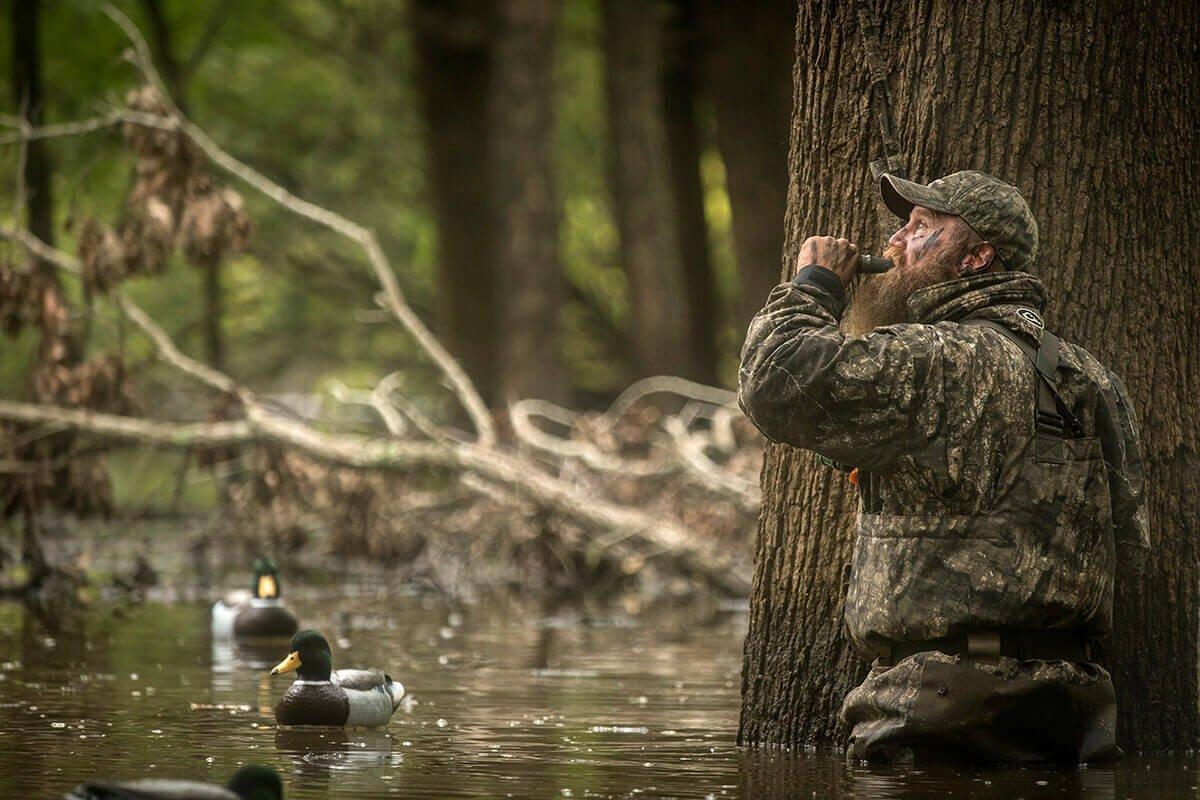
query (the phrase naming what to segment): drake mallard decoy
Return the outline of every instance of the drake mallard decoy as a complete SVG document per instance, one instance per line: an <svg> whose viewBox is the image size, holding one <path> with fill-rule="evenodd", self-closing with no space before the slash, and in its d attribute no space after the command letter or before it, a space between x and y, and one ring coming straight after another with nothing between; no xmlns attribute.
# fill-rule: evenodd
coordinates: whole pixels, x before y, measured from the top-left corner
<svg viewBox="0 0 1200 800"><path fill-rule="evenodd" d="M65 796L65 800L283 800L283 787L278 774L271 768L258 765L247 765L235 772L225 787L190 781L159 779L147 779L118 783L97 782L82 784Z"/></svg>
<svg viewBox="0 0 1200 800"><path fill-rule="evenodd" d="M244 637L283 637L293 635L298 628L298 620L281 600L281 588L275 563L269 558L259 558L254 561L254 583L252 592L240 591L233 592L214 604L212 610L212 631L215 638Z"/></svg>
<svg viewBox="0 0 1200 800"><path fill-rule="evenodd" d="M331 650L325 638L314 629L298 632L291 640L289 655L270 671L272 676L296 671L297 677L275 708L277 722L282 725L381 726L387 723L405 694L404 686L380 670L343 669L333 672Z"/></svg>

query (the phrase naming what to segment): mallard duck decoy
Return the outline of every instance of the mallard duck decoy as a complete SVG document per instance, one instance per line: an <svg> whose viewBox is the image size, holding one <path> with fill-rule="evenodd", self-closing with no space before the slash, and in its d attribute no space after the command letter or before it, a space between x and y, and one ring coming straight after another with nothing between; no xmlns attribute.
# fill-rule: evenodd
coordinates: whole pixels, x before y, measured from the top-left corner
<svg viewBox="0 0 1200 800"><path fill-rule="evenodd" d="M118 783L94 782L82 784L65 796L65 800L283 800L283 787L278 774L271 768L258 765L247 765L235 772L225 787L190 781L162 779L145 779Z"/></svg>
<svg viewBox="0 0 1200 800"><path fill-rule="evenodd" d="M271 676L296 671L297 678L278 703L275 710L277 722L282 725L381 726L387 723L405 694L404 686L380 670L345 669L333 671L331 650L325 638L314 629L298 632L291 640L289 655L271 670Z"/></svg>
<svg viewBox="0 0 1200 800"><path fill-rule="evenodd" d="M254 583L252 592L241 591L233 592L212 606L212 631L215 638L244 637L283 637L293 635L298 628L298 620L281 600L281 588L275 563L269 558L259 558L254 561Z"/></svg>

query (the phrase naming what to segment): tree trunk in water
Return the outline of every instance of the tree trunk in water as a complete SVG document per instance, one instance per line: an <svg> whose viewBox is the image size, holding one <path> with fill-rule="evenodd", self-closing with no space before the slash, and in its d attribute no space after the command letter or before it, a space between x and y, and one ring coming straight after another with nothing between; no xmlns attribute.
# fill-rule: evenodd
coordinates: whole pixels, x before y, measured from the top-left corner
<svg viewBox="0 0 1200 800"><path fill-rule="evenodd" d="M717 384L718 334L723 322L716 295L716 286L710 254L700 163L703 148L697 114L696 99L699 88L698 71L698 19L695 0L674 0L666 30L663 88L665 128L670 156L671 177L685 288L692 361L680 371L683 376L707 384Z"/></svg>
<svg viewBox="0 0 1200 800"><path fill-rule="evenodd" d="M563 403L568 399L568 384L559 351L559 315L565 299L565 285L559 260L558 241L559 212L554 177L554 52L559 6L554 0L499 0L495 56L489 105L497 245L495 262L500 283L501 317L500 393L504 401L536 396Z"/></svg>
<svg viewBox="0 0 1200 800"><path fill-rule="evenodd" d="M739 333L744 333L753 314L758 310L777 281L779 260L784 243L784 218L787 196L788 123L792 105L793 38L797 3L793 0L766 0L748 5L712 0L701 0L701 18L704 37L705 77L716 115L718 143L726 170L726 183L731 205L734 245L741 291L734 322Z"/></svg>
<svg viewBox="0 0 1200 800"><path fill-rule="evenodd" d="M636 371L638 376L679 373L692 362L683 273L674 207L663 108L661 55L664 6L625 0L603 0L603 16L606 83L612 157L611 172L622 263L627 278Z"/></svg>
<svg viewBox="0 0 1200 800"><path fill-rule="evenodd" d="M491 2L420 0L411 6L416 50L416 81L425 125L429 164L429 190L438 227L439 334L489 403L496 399L498 372L498 284L491 184L490 145L487 105L493 62L494 7Z"/></svg>
<svg viewBox="0 0 1200 800"><path fill-rule="evenodd" d="M1049 288L1048 328L1088 349L1124 378L1141 418L1152 546L1144 578L1117 567L1114 633L1101 659L1113 673L1119 704L1119 738L1124 746L1145 749L1194 747L1200 737L1197 697L1198 526L1200 395L1198 268L1191 257L1200 242L1200 197L1188 164L1200 143L1190 103L1200 92L1194 54L1200 42L1196 17L1184 1L1118 10L1009 1L980 6L943 2L883 3L879 14L896 118L909 170L922 181L970 166L1004 177L1023 189L1041 226L1041 255L1037 269ZM766 455L750 627L745 650L741 742L842 743L834 716L843 696L864 670L842 637L841 614L852 544L851 494L844 479L798 451L773 445ZM801 6L796 31L796 103L792 126L784 275L807 235L832 232L876 248L875 189L867 171L868 143L876 136L861 35L852 4Z"/></svg>

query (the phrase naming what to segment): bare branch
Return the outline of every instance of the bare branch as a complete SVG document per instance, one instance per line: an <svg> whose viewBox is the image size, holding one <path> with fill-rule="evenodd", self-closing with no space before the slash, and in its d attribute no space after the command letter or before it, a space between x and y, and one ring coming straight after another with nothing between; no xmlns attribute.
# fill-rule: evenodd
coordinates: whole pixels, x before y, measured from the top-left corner
<svg viewBox="0 0 1200 800"><path fill-rule="evenodd" d="M757 484L721 468L705 454L703 448L689 432L682 420L675 417L668 417L664 422L664 427L670 435L676 446L676 451L681 460L687 465L690 474L696 478L707 488L738 500L746 510L757 510L761 504L761 490Z"/></svg>
<svg viewBox="0 0 1200 800"><path fill-rule="evenodd" d="M351 389L339 381L330 386L330 394L337 402L349 405L358 405L370 408L378 414L383 421L389 433L393 436L400 437L407 433L408 425L400 414L391 405L377 402L373 392Z"/></svg>
<svg viewBox="0 0 1200 800"><path fill-rule="evenodd" d="M731 405L736 399L736 394L728 390L698 383L678 377L665 375L651 377L640 380L626 388L611 405L605 416L612 422L617 421L642 398L652 394L666 393L687 398L716 406Z"/></svg>
<svg viewBox="0 0 1200 800"><path fill-rule="evenodd" d="M40 260L54 265L68 272L78 275L82 274L82 267L78 260L69 254L50 246L43 242L26 229L14 229L0 226L0 237L21 245Z"/></svg>
<svg viewBox="0 0 1200 800"><path fill-rule="evenodd" d="M240 388L226 375L182 353L162 328L157 325L142 309L135 304L120 290L114 290L109 294L124 316L144 331L153 342L162 358L180 370L215 389L236 396L244 402L248 399L246 390Z"/></svg>
<svg viewBox="0 0 1200 800"><path fill-rule="evenodd" d="M123 121L123 113L117 109L107 114L75 122L48 125L35 128L31 127L17 132L0 136L0 145L7 145L27 141L80 135L115 127ZM17 118L5 115L0 118L0 124L11 127L24 128L17 122Z"/></svg>
<svg viewBox="0 0 1200 800"><path fill-rule="evenodd" d="M392 312L447 377L456 395L466 410L476 428L480 444L491 445L495 440L495 431L490 415L475 386L458 363L432 334L407 303L395 275L374 232L333 212L297 197L262 174L228 154L200 128L185 117L175 103L155 67L144 39L128 17L107 3L103 9L124 31L134 46L134 63L160 94L164 103L182 131L202 150L211 161L293 212L334 231L360 245L384 291L385 307Z"/></svg>
<svg viewBox="0 0 1200 800"><path fill-rule="evenodd" d="M524 399L512 404L508 410L513 430L518 439L536 450L562 458L578 459L590 468L603 472L627 474L632 477L645 477L666 475L678 470L677 465L668 460L633 460L605 452L590 442L573 440L548 434L532 422L532 417L540 417L570 427L578 417L577 413L540 399Z"/></svg>
<svg viewBox="0 0 1200 800"><path fill-rule="evenodd" d="M712 442L722 453L730 453L738 446L733 429L733 421L739 414L728 407L721 407L713 412L711 417L712 433Z"/></svg>
<svg viewBox="0 0 1200 800"><path fill-rule="evenodd" d="M432 440L439 440L450 438L413 403L401 395L396 394L404 375L398 372L394 372L382 379L372 392L373 402L382 407L387 407L394 412L397 407L414 425L419 431Z"/></svg>
<svg viewBox="0 0 1200 800"><path fill-rule="evenodd" d="M257 438L246 422L188 423L163 422L39 404L20 403L0 400L0 418L13 422L52 425L56 430L84 433L100 439L132 443L176 447L208 446L212 447L245 444L253 441Z"/></svg>

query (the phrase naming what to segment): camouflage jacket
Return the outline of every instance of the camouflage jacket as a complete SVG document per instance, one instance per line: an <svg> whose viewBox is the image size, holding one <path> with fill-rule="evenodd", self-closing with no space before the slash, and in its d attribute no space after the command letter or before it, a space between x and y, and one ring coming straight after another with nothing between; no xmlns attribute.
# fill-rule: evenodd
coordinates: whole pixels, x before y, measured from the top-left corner
<svg viewBox="0 0 1200 800"><path fill-rule="evenodd" d="M985 628L1028 629L1068 628L1099 636L1110 631L1116 553L1148 547L1141 455L1135 414L1121 382L1083 348L1063 341L1057 378L1059 396L1083 426L1083 436L1065 440L1065 464L1035 463L1036 373L1027 356L1000 331L964 320L993 320L1038 346L1046 290L1036 277L1022 272L991 273L942 283L914 294L909 301L910 323L881 327L864 336L848 336L838 328L844 301L840 283L831 272L810 267L793 282L777 287L749 327L739 374L739 401L745 413L769 439L810 450L870 474L860 479L861 499L846 612L847 629L858 650L869 656L891 641L918 641Z"/></svg>

